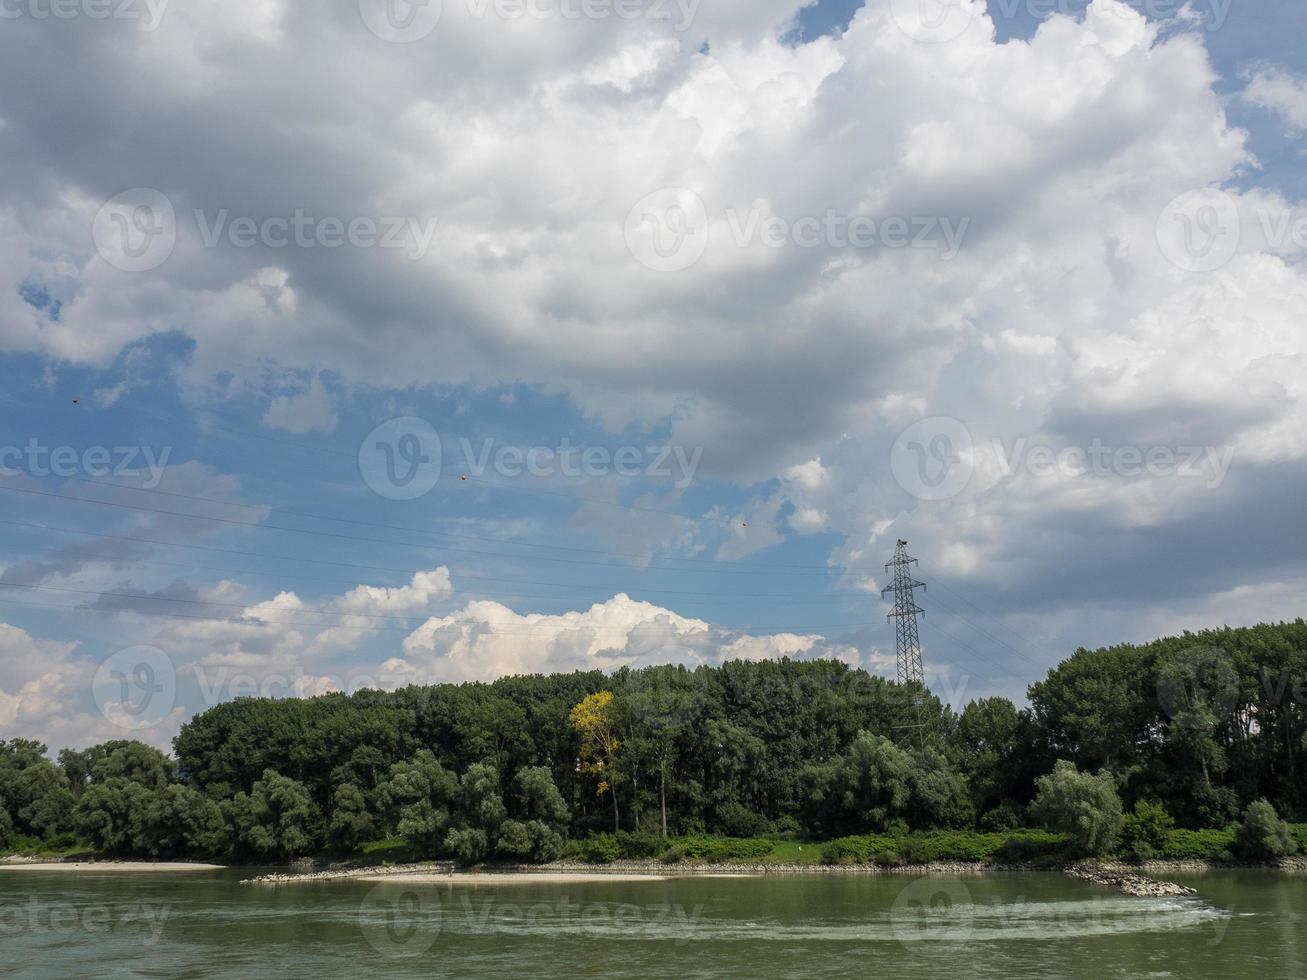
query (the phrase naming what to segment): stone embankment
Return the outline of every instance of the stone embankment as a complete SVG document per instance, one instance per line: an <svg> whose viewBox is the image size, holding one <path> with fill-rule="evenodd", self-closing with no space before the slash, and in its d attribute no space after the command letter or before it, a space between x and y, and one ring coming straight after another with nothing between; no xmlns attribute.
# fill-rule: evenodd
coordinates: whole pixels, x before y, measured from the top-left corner
<svg viewBox="0 0 1307 980"><path fill-rule="evenodd" d="M1136 897L1179 897L1196 895L1194 889L1171 882L1162 881L1144 876L1124 866L1110 865L1077 865L1066 868L1066 873L1075 877L1120 890L1124 894Z"/></svg>
<svg viewBox="0 0 1307 980"><path fill-rule="evenodd" d="M401 874L418 874L443 875L453 874L453 862L429 862L417 864L338 868L302 873L275 873L242 880L241 884L275 885L339 880L363 877L374 877Z"/></svg>

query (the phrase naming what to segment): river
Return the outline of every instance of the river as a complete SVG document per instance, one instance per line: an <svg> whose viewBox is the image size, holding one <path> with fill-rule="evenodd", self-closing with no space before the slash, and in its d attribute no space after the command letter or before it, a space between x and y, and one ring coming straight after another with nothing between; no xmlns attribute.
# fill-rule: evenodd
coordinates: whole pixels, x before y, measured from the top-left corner
<svg viewBox="0 0 1307 980"><path fill-rule="evenodd" d="M336 881L271 888L238 884L251 870L163 874L102 871L72 874L34 871L0 874L0 973L30 978L263 976L324 978L360 975L478 977L877 977L1100 977L1269 978L1307 976L1307 878L1249 871L1174 878L1199 889L1198 899L1138 899L1056 874L1008 874L930 879L891 876L817 875L518 885Z"/></svg>

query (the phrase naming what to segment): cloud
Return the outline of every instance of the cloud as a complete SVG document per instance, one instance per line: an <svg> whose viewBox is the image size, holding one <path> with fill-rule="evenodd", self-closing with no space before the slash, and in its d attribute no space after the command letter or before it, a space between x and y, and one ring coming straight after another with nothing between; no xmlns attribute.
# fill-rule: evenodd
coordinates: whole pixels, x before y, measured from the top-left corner
<svg viewBox="0 0 1307 980"><path fill-rule="evenodd" d="M829 651L823 636L782 634L755 636L724 631L706 622L683 617L667 609L620 594L604 603L563 615L520 614L494 601L475 601L447 615L430 619L403 640L403 668L430 681L488 680L507 675L596 669L605 670L669 663L714 664L733 659L758 659L787 656L817 656ZM843 655L847 648L839 648L833 652Z"/></svg>
<svg viewBox="0 0 1307 980"><path fill-rule="evenodd" d="M1272 112L1281 118L1291 132L1300 133L1307 130L1307 80L1276 66L1268 66L1259 69L1250 74L1242 97L1252 104Z"/></svg>
<svg viewBox="0 0 1307 980"><path fill-rule="evenodd" d="M1231 124L1202 33L1149 20L1125 2L1095 0L1082 17L1049 17L1030 39L999 43L978 2L965 30L948 43L920 44L900 28L889 0L868 0L841 36L792 45L781 41L799 0L705 3L689 31L651 22L476 21L453 4L427 42L387 46L362 28L355 7L286 0L231 15L230 5L201 0L176 7L150 36L87 21L25 22L0 34L1 121L0 167L0 345L79 365L106 365L140 338L168 329L194 341L187 380L266 371L313 380L269 406L266 424L300 432L335 426L322 374L338 385L535 385L615 431L655 431L672 445L704 448L701 477L743 487L703 518L622 514L614 487L582 488L576 522L644 565L658 555L693 552L712 531L728 530L718 558L741 559L794 533L844 536L831 558L848 568L847 584L871 586L896 535L937 560L929 572L1049 624L1045 659L1056 655L1067 610L1111 608L1125 631L1182 598L1210 597L1209 618L1242 608L1239 590L1300 578L1307 406L1302 246L1267 232L1302 205L1261 188L1246 134ZM409 638L413 657L454 677L559 664L625 662L665 637L699 657L723 643L670 611L612 602L610 633L583 613L537 621L493 604L438 616ZM300 210L317 217L439 219L431 250L207 245L195 217L284 218ZM313 626L284 599L259 613L304 622L271 630L232 616L177 627L179 639L217 655L287 663L344 649L369 621ZM151 273L121 273L93 249L92 220L105 200L146 183L168 195L179 219L176 249ZM1089 447L1234 450L1221 481L1110 471L1088 475L1007 467L1021 441L1058 452ZM891 465L898 435L925 418L952 418L967 431L974 474L956 494L937 501L914 496ZM693 192L707 216L699 259L675 273L643 265L626 232L670 217L636 208L664 187ZM28 584L143 557L158 529L195 538L197 523L159 515L87 555L57 549L3 574ZM1265 65L1250 76L1243 97L1303 129L1302 79ZM333 598L344 615L398 614L441 590L410 586ZM831 240L855 218L874 220L883 237L868 248ZM50 288L65 301L57 320L19 298L22 283ZM1236 220L1213 228L1210 211L1168 211L1198 190ZM193 464L168 478L211 497L218 476ZM925 241L900 247L882 239L894 218ZM542 649L508 642L517 627L541 629ZM25 83L52 63L69 67L40 91ZM649 511L677 507L680 496L638 500ZM958 235L953 256L937 246L943 226ZM800 244L794 230L815 223L817 245Z"/></svg>
<svg viewBox="0 0 1307 980"><path fill-rule="evenodd" d="M266 427L277 428L298 434L314 431L330 432L335 430L338 421L320 376L314 375L307 392L273 399L261 423Z"/></svg>

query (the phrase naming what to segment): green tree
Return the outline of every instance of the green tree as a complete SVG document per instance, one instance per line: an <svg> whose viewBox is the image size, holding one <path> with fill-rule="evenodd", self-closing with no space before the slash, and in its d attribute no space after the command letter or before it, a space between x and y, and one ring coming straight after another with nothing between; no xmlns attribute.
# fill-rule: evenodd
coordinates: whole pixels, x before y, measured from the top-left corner
<svg viewBox="0 0 1307 980"><path fill-rule="evenodd" d="M1163 807L1157 804L1141 800L1136 802L1133 812L1125 815L1123 826L1122 840L1129 853L1141 861L1154 859L1164 849L1175 822Z"/></svg>
<svg viewBox="0 0 1307 980"><path fill-rule="evenodd" d="M1088 855L1109 854L1115 847L1123 822L1122 805L1110 773L1104 770L1095 775L1079 772L1072 762L1059 760L1052 773L1038 779L1036 796L1031 808L1033 815L1058 831L1072 835L1080 853Z"/></svg>
<svg viewBox="0 0 1307 980"><path fill-rule="evenodd" d="M290 858L310 852L320 844L322 836L322 816L305 786L299 782L269 769L254 785L250 794L238 793L224 806L224 815L231 829L233 842L238 849L260 856Z"/></svg>
<svg viewBox="0 0 1307 980"><path fill-rule="evenodd" d="M155 800L154 792L142 784L121 776L114 776L86 788L76 805L74 818L77 832L91 842L97 850L110 854L126 856L150 853L152 846L150 816Z"/></svg>
<svg viewBox="0 0 1307 980"><path fill-rule="evenodd" d="M375 829L374 820L368 812L364 795L357 785L346 783L338 787L333 797L332 813L328 826L328 840L333 847L344 852L353 852L364 842L373 839Z"/></svg>
<svg viewBox="0 0 1307 980"><path fill-rule="evenodd" d="M1252 802L1245 810L1242 821L1236 830L1235 849L1237 854L1247 859L1277 859L1297 853L1297 844L1287 823L1280 820L1274 807L1264 799Z"/></svg>
<svg viewBox="0 0 1307 980"><path fill-rule="evenodd" d="M438 854L451 824L451 812L458 798L459 786L457 779L443 768L430 750L418 750L411 760L392 764L388 777L378 788L379 804L391 827L422 853L432 855Z"/></svg>

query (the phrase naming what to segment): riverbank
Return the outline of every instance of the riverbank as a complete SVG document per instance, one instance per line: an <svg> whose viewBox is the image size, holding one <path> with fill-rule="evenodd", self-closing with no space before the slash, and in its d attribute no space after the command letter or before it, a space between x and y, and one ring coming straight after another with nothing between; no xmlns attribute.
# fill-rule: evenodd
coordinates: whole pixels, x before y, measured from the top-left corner
<svg viewBox="0 0 1307 980"><path fill-rule="evenodd" d="M63 873L125 873L173 873L223 870L224 866L212 864L192 862L108 861L75 861L2 858L0 862L0 873L7 871L33 871Z"/></svg>

